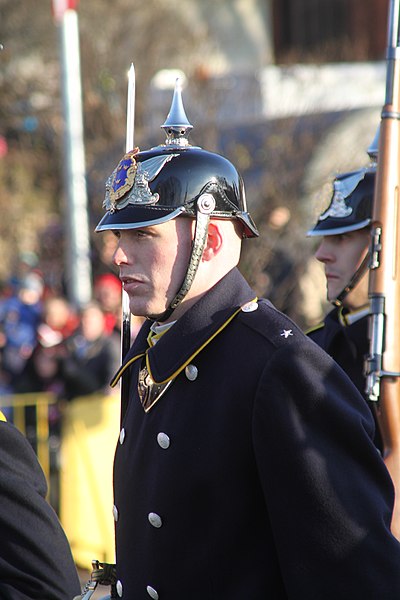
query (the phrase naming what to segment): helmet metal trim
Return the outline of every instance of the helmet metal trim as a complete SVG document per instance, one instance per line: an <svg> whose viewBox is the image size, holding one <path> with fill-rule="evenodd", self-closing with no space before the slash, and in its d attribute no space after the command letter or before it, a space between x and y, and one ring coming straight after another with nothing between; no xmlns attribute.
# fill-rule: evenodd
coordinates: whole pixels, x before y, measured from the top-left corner
<svg viewBox="0 0 400 600"><path fill-rule="evenodd" d="M118 224L110 223L102 224L102 221L108 216L107 212L99 223L94 231L99 232L109 230L130 230L141 229L147 227L158 225L164 223L177 217L186 211L184 206L181 206L173 211L169 211L161 217L155 219L149 220L144 220L133 223L130 221L127 223L123 223L119 222ZM166 212L161 210L160 212Z"/></svg>
<svg viewBox="0 0 400 600"><path fill-rule="evenodd" d="M371 222L371 218L363 220L356 225L352 225L350 229L349 226L338 227L330 229L322 230L315 230L313 229L307 232L307 237L319 237L335 235L339 235L353 231L356 231L368 226Z"/></svg>

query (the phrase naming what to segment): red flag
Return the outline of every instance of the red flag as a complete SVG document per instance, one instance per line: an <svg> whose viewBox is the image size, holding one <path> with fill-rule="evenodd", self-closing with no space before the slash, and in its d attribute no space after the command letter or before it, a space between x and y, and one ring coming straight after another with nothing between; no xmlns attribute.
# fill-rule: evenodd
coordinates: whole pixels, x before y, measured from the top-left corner
<svg viewBox="0 0 400 600"><path fill-rule="evenodd" d="M77 10L77 5L78 7L79 0L52 0L52 9L53 15L56 21L61 21L64 15L67 10Z"/></svg>

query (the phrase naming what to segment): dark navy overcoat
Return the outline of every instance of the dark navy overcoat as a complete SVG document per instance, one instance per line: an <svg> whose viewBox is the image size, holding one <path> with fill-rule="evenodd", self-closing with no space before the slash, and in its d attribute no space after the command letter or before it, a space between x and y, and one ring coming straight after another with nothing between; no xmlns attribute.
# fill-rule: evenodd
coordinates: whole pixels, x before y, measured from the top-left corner
<svg viewBox="0 0 400 600"><path fill-rule="evenodd" d="M255 294L235 268L179 319L151 350L146 340L150 324L145 324L129 353L122 370L131 371L130 401L123 419L115 456L114 477L118 595L129 600L392 600L400 598L400 546L389 532L394 490L384 465L372 441L375 426L364 400L337 364L266 300L254 301ZM147 413L143 409L137 393L138 372L145 362L152 377L160 386L173 381Z"/></svg>
<svg viewBox="0 0 400 600"><path fill-rule="evenodd" d="M350 312L344 311L342 307L336 307L330 311L319 325L307 332L307 335L329 354L341 366L364 397L372 413L375 423L375 434L374 441L379 450L382 451L382 441L375 412L375 403L368 400L366 392L365 362L369 352L369 318L368 309Z"/></svg>
<svg viewBox="0 0 400 600"><path fill-rule="evenodd" d="M46 500L47 486L45 477L32 448L24 436L11 424L0 420L0 600L70 600L80 592L80 584L69 545L56 514Z"/></svg>

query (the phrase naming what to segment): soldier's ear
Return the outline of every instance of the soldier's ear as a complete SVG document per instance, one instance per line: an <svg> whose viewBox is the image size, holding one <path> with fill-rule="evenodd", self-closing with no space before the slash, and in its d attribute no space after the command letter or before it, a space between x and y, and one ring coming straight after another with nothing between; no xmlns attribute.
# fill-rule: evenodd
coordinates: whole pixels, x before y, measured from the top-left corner
<svg viewBox="0 0 400 600"><path fill-rule="evenodd" d="M219 227L218 222L214 221L210 221L208 228L208 232L206 245L203 253L202 260L204 261L208 261L218 254L222 247L223 241L223 237Z"/></svg>

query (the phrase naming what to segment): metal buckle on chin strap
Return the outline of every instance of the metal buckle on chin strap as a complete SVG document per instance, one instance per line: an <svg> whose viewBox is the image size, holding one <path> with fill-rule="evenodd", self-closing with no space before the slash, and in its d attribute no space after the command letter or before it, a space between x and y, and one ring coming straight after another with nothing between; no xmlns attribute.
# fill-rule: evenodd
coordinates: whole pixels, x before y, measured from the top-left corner
<svg viewBox="0 0 400 600"><path fill-rule="evenodd" d="M104 596L101 600L116 600L118 597L116 589L116 571L115 564L101 563L97 560L92 560L92 571L90 580L86 584L82 591L81 595L75 597L73 600L89 600L92 596L99 584L112 587L109 595Z"/></svg>

